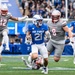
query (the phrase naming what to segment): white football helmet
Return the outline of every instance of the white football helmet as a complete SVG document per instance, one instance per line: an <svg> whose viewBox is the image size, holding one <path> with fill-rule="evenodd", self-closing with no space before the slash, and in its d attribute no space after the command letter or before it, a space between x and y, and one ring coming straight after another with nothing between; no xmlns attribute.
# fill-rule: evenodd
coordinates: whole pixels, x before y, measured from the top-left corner
<svg viewBox="0 0 75 75"><path fill-rule="evenodd" d="M52 15L52 22L54 22L54 23L59 21L61 16L61 12L58 10L53 10Z"/></svg>
<svg viewBox="0 0 75 75"><path fill-rule="evenodd" d="M4 5L1 5L1 15L5 16L8 12L8 8L6 4L2 4Z"/></svg>
<svg viewBox="0 0 75 75"><path fill-rule="evenodd" d="M33 18L33 24L37 25L38 26L42 26L43 17L40 15L34 15Z"/></svg>

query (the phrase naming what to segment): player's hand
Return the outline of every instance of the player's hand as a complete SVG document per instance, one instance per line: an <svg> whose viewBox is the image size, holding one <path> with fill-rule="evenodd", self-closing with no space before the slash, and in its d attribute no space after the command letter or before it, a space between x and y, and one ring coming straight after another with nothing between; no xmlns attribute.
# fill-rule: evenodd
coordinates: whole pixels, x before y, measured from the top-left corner
<svg viewBox="0 0 75 75"><path fill-rule="evenodd" d="M24 19L27 19L29 17L26 15L25 14Z"/></svg>
<svg viewBox="0 0 75 75"><path fill-rule="evenodd" d="M28 35L26 36L27 40L31 39L31 35Z"/></svg>
<svg viewBox="0 0 75 75"><path fill-rule="evenodd" d="M25 43L30 44L32 43L32 40L31 35L27 35L25 41Z"/></svg>
<svg viewBox="0 0 75 75"><path fill-rule="evenodd" d="M24 17L20 17L19 16L18 21L23 21L29 17L25 15Z"/></svg>

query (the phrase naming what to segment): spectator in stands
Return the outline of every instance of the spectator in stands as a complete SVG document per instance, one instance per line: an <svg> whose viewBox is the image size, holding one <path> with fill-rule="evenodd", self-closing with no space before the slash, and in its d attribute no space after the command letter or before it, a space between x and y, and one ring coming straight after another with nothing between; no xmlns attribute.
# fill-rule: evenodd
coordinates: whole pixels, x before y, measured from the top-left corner
<svg viewBox="0 0 75 75"><path fill-rule="evenodd" d="M28 1L26 0L22 0L21 6L22 6L23 11L22 15L24 16L26 12L26 10L28 10ZM30 11L28 11L28 12L29 12Z"/></svg>
<svg viewBox="0 0 75 75"><path fill-rule="evenodd" d="M75 9L75 1L73 1L73 9Z"/></svg>
<svg viewBox="0 0 75 75"><path fill-rule="evenodd" d="M32 18L36 13L35 5L33 5L30 12L30 17Z"/></svg>
<svg viewBox="0 0 75 75"><path fill-rule="evenodd" d="M30 6L28 7L30 14L27 16L32 17L31 10L32 12L32 8L34 4L34 1L33 0L29 0L28 5Z"/></svg>
<svg viewBox="0 0 75 75"><path fill-rule="evenodd" d="M70 19L75 19L75 8L72 12L72 15L70 15Z"/></svg>
<svg viewBox="0 0 75 75"><path fill-rule="evenodd" d="M10 53L14 54L15 48L14 44L15 42L15 38L14 38L15 35L11 35L14 36L12 37L10 39Z"/></svg>
<svg viewBox="0 0 75 75"><path fill-rule="evenodd" d="M73 3L71 1L68 5L68 10L71 11L73 10Z"/></svg>
<svg viewBox="0 0 75 75"><path fill-rule="evenodd" d="M68 15L69 19L73 19L73 12L72 14L73 10L73 3L71 1L68 6Z"/></svg>
<svg viewBox="0 0 75 75"><path fill-rule="evenodd" d="M68 32L69 34L69 35L71 42L73 41L72 38L72 34L68 27L66 26L66 22L60 19L61 15L60 11L56 10L53 10L51 18L50 22L49 20L47 24L49 26L50 32L51 37L47 45L47 49L49 54L51 54L54 50L54 58L55 62L58 62L60 60L62 53L64 49L65 43L65 32Z"/></svg>
<svg viewBox="0 0 75 75"><path fill-rule="evenodd" d="M37 11L38 14L44 17L45 17L46 12L44 8L43 7L39 7L39 9Z"/></svg>
<svg viewBox="0 0 75 75"><path fill-rule="evenodd" d="M32 0L26 1L28 0L22 0L21 6L22 6L23 11L22 15L26 15L24 14L28 15L31 19L35 14L40 14L41 12L41 15L45 18L49 18L49 16L51 12L48 12L51 10L52 11L50 8L59 10L60 12L61 10L62 16L60 17L64 18L66 14L65 13L64 11L66 6L65 5L65 0ZM72 1L71 0L71 2L72 2ZM48 9L47 10L47 8L48 8ZM27 9L27 10L26 11L26 9ZM42 9L42 10L41 11L41 9ZM25 13L25 12L26 12L27 13Z"/></svg>
<svg viewBox="0 0 75 75"><path fill-rule="evenodd" d="M52 14L53 7L49 5L47 5L46 9L45 7L46 13L46 18L50 18L51 16L51 12Z"/></svg>
<svg viewBox="0 0 75 75"><path fill-rule="evenodd" d="M69 19L74 19L75 7L75 1L73 0L69 0L68 5L68 15Z"/></svg>
<svg viewBox="0 0 75 75"><path fill-rule="evenodd" d="M21 7L21 0L18 0L19 4L19 7Z"/></svg>
<svg viewBox="0 0 75 75"><path fill-rule="evenodd" d="M28 16L21 17L17 18L12 16L12 15L8 13L8 8L6 4L2 4L1 8L2 6L1 10L0 15L0 32L1 30L0 37L0 61L1 59L1 53L3 49L3 48L2 44L5 43L6 45L6 50L9 50L9 40L8 33L7 24L9 19L16 21L20 21L25 20Z"/></svg>
<svg viewBox="0 0 75 75"><path fill-rule="evenodd" d="M59 5L61 4L61 0L54 0L54 4L55 8Z"/></svg>
<svg viewBox="0 0 75 75"><path fill-rule="evenodd" d="M23 11L22 15L25 15L25 0L22 0L21 6Z"/></svg>
<svg viewBox="0 0 75 75"><path fill-rule="evenodd" d="M61 18L65 18L66 16L65 17L66 12L64 11L66 11L63 5L61 8Z"/></svg>
<svg viewBox="0 0 75 75"><path fill-rule="evenodd" d="M33 7L34 1L33 0L29 0L28 5L29 3L29 10L31 10L32 5Z"/></svg>
<svg viewBox="0 0 75 75"><path fill-rule="evenodd" d="M22 39L20 34L16 34L18 35L15 35L15 43L13 44L21 44L22 43Z"/></svg>
<svg viewBox="0 0 75 75"><path fill-rule="evenodd" d="M73 13L70 11L68 14L68 18L71 19L73 19Z"/></svg>
<svg viewBox="0 0 75 75"><path fill-rule="evenodd" d="M74 0L70 0L68 1L69 3L72 2L73 4Z"/></svg>
<svg viewBox="0 0 75 75"><path fill-rule="evenodd" d="M23 9L23 13L21 14L25 15L25 12L27 12L26 13L31 19L33 17L36 12L38 15L38 9L39 11L38 7L39 5L39 8L43 8L43 11L45 11L44 14L43 18L44 17L45 18L49 18L49 14L50 15L48 11L50 11L50 10L49 8L48 10L44 8L48 8L46 7L51 6L53 10L53 7L61 12L61 17L64 18L65 18L66 14L64 11L66 10L66 5L65 1L67 0L31 0L25 1L27 0L22 0L22 3L21 4ZM74 0L70 0L66 1L68 2L68 17L71 18L70 14L71 16L72 14L72 13L75 7L74 4L75 6ZM25 6L27 9L27 11L25 11L25 10ZM41 11L40 11L41 13L43 12ZM33 8L34 5L34 10ZM73 18L73 17L72 16L72 18Z"/></svg>

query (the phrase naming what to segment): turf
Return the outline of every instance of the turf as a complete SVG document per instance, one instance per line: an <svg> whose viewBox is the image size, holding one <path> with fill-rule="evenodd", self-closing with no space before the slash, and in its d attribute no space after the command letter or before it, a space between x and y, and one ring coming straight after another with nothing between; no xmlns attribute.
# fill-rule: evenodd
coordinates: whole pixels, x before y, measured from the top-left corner
<svg viewBox="0 0 75 75"><path fill-rule="evenodd" d="M25 66L22 60L21 59L22 55L11 55L13 56L8 55L6 56L2 56L2 61L0 63L0 75L43 75L45 74L41 74L41 70L31 70ZM59 62L54 62L53 57L54 56L50 56L49 59L49 66L48 64L49 71L48 75L75 75L75 65L73 63L73 56L62 56ZM26 58L27 60L27 56L23 56Z"/></svg>

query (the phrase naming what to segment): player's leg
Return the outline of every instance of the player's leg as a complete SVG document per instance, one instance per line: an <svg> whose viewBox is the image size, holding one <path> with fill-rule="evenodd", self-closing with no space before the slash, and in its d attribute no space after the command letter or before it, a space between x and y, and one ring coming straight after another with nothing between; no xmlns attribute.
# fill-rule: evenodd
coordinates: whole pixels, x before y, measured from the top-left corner
<svg viewBox="0 0 75 75"><path fill-rule="evenodd" d="M31 66L29 62L28 64L28 62L23 56L22 59L24 63L28 68L32 69L32 64Z"/></svg>
<svg viewBox="0 0 75 75"><path fill-rule="evenodd" d="M31 59L32 61L37 59L38 57L38 49L37 45L32 45L31 49L32 47L32 53L31 51L32 55L31 53Z"/></svg>
<svg viewBox="0 0 75 75"><path fill-rule="evenodd" d="M3 49L2 42L2 37L3 37L1 33L0 36L0 62L2 58L1 54Z"/></svg>
<svg viewBox="0 0 75 75"><path fill-rule="evenodd" d="M44 60L43 66L43 70L42 73L47 74L48 74L48 52L46 46L43 44L39 46L40 48L40 50L39 50Z"/></svg>
<svg viewBox="0 0 75 75"><path fill-rule="evenodd" d="M28 61L31 65L32 59L32 53L30 53L28 57Z"/></svg>
<svg viewBox="0 0 75 75"><path fill-rule="evenodd" d="M48 52L48 56L50 56L50 55L54 50L53 44L52 41L49 40L46 47Z"/></svg>
<svg viewBox="0 0 75 75"><path fill-rule="evenodd" d="M31 66L32 61L32 57L31 59L32 53L30 53L28 57L28 62L23 56L22 59L23 61L26 66L32 69L32 64Z"/></svg>
<svg viewBox="0 0 75 75"><path fill-rule="evenodd" d="M27 66L30 67L31 66L31 69L34 66L32 65L36 60L38 58L38 49L37 49L36 45L33 45L31 47L32 48L32 52L30 53L28 57L28 62L22 57L22 59L27 67ZM29 66L29 65L31 65Z"/></svg>
<svg viewBox="0 0 75 75"><path fill-rule="evenodd" d="M28 61L23 58L25 57L22 57L22 59L25 65L30 68L32 69L34 65L32 64L35 63L35 62L38 57L38 47L37 49L36 45L31 45L31 49L32 47L31 51L32 50L28 57Z"/></svg>
<svg viewBox="0 0 75 75"><path fill-rule="evenodd" d="M9 41L8 32L6 28L5 31L4 29L2 33L3 35L3 39L2 43L5 43L6 45L6 50L9 50Z"/></svg>
<svg viewBox="0 0 75 75"><path fill-rule="evenodd" d="M55 49L54 58L55 62L58 62L60 59L64 49L64 46L66 45L62 44L54 44Z"/></svg>

